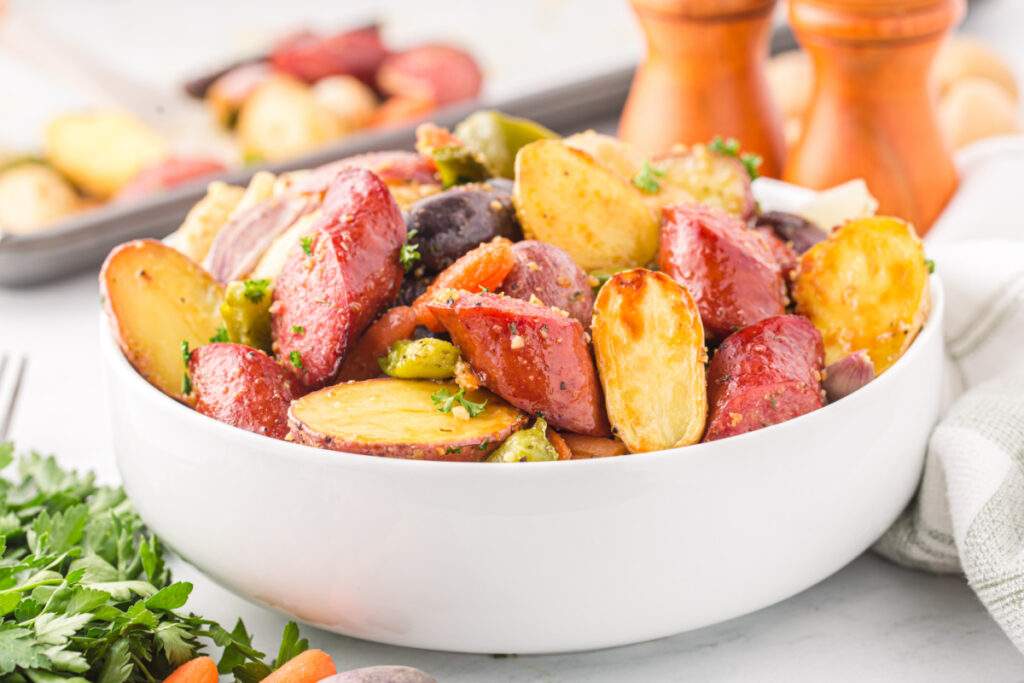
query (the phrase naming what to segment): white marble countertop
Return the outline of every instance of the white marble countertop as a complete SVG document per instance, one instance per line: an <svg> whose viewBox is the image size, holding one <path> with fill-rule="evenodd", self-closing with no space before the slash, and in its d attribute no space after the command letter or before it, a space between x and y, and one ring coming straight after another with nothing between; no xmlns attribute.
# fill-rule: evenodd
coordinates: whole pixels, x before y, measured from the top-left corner
<svg viewBox="0 0 1024 683"><path fill-rule="evenodd" d="M396 662L422 668L443 681L576 681L777 680L1024 681L1024 660L989 618L961 577L935 577L897 567L868 553L832 577L796 597L762 611L715 626L648 643L596 652L552 656L499 658L418 651L365 642L306 629L312 644L332 652L340 668ZM104 480L117 480L110 450L108 418L98 359L98 293L93 272L63 282L27 290L0 290L0 349L27 352L31 359L12 433L21 446L58 454L65 465L96 469ZM578 30L585 19L590 35L556 51L571 55L570 73L632 60L638 53L637 35L619 2L600 2L600 11L586 12L589 3L539 0L525 3L517 18L498 4L476 23L537 25L539 45L529 62L541 66L554 57L557 43L550 22L567 21ZM213 584L192 568L177 562L177 577L195 582L194 608L226 623L241 615L256 635L256 646L273 649L285 618L249 604ZM1024 4L1016 0L986 0L972 26L1024 65L1024 48L1019 33L1024 23ZM528 68L519 73L494 49L493 33L469 30L463 21L451 31L491 51L485 58L499 93L532 83ZM412 11L412 18L395 31L410 41L438 25L425 10L415 11L416 2L383 2L389 17ZM210 32L200 23L187 44L169 48L184 74L189 64L209 62L217 55L188 59L189 46L200 46ZM75 15L76 5L63 4L54 31L65 32L71 27L102 31L99 19ZM0 145L32 139L29 124L15 117L0 138ZM75 96L46 90L36 107L40 111L75 100ZM255 32L267 27L270 3L253 2ZM182 1L181 21L195 21L201 16L200 3ZM372 2L353 2L334 14L366 13ZM0 59L0 82L10 83L18 69ZM312 2L289 2L298 17L311 16ZM140 3L109 3L142 18ZM595 57L586 46L600 42L612 46ZM450 2L468 13L480 3ZM34 7L53 5L52 0L38 0Z"/></svg>

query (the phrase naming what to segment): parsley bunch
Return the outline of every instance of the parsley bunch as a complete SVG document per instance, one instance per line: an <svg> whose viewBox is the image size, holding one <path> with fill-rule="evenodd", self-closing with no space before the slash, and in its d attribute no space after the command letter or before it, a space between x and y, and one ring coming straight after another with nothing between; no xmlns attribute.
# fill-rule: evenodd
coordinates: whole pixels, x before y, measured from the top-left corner
<svg viewBox="0 0 1024 683"><path fill-rule="evenodd" d="M187 582L172 582L159 538L148 532L126 498L123 489L96 485L93 475L64 470L52 458L33 453L18 460L16 477L0 476L0 681L7 683L86 683L155 683L168 675L179 665L201 654L206 640L224 649L218 669L244 683L257 682L308 646L293 622L286 627L280 651L272 663L251 646L251 638L241 621L230 632L215 622L196 615L177 612L186 604L193 586ZM0 471L14 463L13 444L0 442Z"/></svg>

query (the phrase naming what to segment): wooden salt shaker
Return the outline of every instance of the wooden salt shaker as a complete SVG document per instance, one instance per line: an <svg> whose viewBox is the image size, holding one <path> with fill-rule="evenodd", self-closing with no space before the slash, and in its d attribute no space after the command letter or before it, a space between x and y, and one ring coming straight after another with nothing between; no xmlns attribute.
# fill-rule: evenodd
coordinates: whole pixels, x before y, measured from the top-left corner
<svg viewBox="0 0 1024 683"><path fill-rule="evenodd" d="M763 156L762 174L777 177L782 169L784 146L780 118L775 109L764 74L771 16L776 0L630 0L647 39L648 56L638 69L620 123L619 136L650 154L664 152L677 143L690 144L709 141L717 135L739 139L744 149Z"/></svg>
<svg viewBox="0 0 1024 683"><path fill-rule="evenodd" d="M928 84L930 66L943 38L964 14L964 0L790 0L789 17L797 37L812 57L815 70L815 86L801 137L786 164L785 178L793 183L823 189L862 176L880 203L879 212L911 220L922 235L928 230L958 185L955 167L941 134Z"/></svg>

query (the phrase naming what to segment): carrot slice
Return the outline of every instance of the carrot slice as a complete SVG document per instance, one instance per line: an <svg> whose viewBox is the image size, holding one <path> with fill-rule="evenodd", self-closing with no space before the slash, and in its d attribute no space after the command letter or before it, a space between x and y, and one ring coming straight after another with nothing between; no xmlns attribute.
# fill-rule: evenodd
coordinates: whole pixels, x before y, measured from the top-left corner
<svg viewBox="0 0 1024 683"><path fill-rule="evenodd" d="M319 649L310 649L296 656L264 679L261 683L316 683L325 678L337 673L335 665L331 656Z"/></svg>
<svg viewBox="0 0 1024 683"><path fill-rule="evenodd" d="M164 683L218 683L218 673L216 665L210 657L203 656L191 660L181 665L169 676L165 679Z"/></svg>
<svg viewBox="0 0 1024 683"><path fill-rule="evenodd" d="M573 453L566 442L559 433L549 428L546 430L546 436L558 454L558 460L568 460L573 458Z"/></svg>
<svg viewBox="0 0 1024 683"><path fill-rule="evenodd" d="M425 292L413 302L412 306L416 314L418 322L435 332L440 332L444 329L427 307L439 292L449 289L465 290L475 293L498 288L515 265L516 261L512 249L512 241L502 237L496 237L489 242L484 243L463 255L439 274Z"/></svg>
<svg viewBox="0 0 1024 683"><path fill-rule="evenodd" d="M579 459L625 455L628 451L620 440L563 432L560 436L572 452L572 459Z"/></svg>
<svg viewBox="0 0 1024 683"><path fill-rule="evenodd" d="M338 376L338 381L360 381L374 378L382 374L377 359L386 355L390 347L394 342L411 337L417 325L417 317L412 308L407 306L399 306L390 309L371 325L346 355Z"/></svg>

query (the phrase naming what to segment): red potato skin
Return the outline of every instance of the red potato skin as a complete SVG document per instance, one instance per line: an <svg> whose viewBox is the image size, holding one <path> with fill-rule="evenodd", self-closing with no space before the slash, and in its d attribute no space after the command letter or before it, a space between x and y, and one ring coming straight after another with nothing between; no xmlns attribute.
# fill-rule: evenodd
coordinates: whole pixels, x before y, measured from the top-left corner
<svg viewBox="0 0 1024 683"><path fill-rule="evenodd" d="M824 406L821 382L824 354L821 335L805 317L796 315L783 315L768 318L731 335L722 342L711 361L707 370L708 382L709 419L704 441L711 441L732 436L782 422Z"/></svg>
<svg viewBox="0 0 1024 683"><path fill-rule="evenodd" d="M224 172L226 169L225 165L216 159L204 158L172 157L143 170L117 194L117 200L136 199L158 191L165 190L204 177Z"/></svg>
<svg viewBox="0 0 1024 683"><path fill-rule="evenodd" d="M552 427L594 436L608 436L610 431L603 405L603 398L583 326L579 321L546 307L495 294L463 294L450 304L429 304L430 310L451 336L483 385L520 409L532 414L542 414ZM514 337L521 337L522 344L513 349Z"/></svg>
<svg viewBox="0 0 1024 683"><path fill-rule="evenodd" d="M440 106L476 98L479 94L482 82L482 73L471 55L455 47L444 45L424 45L388 56L381 66L377 76L378 87L387 94L419 101L428 101Z"/></svg>
<svg viewBox="0 0 1024 683"><path fill-rule="evenodd" d="M791 245L778 237L771 227L759 226L754 228L754 232L762 237L780 268L786 282L791 282L799 262L799 257Z"/></svg>
<svg viewBox="0 0 1024 683"><path fill-rule="evenodd" d="M435 162L430 158L414 152L402 151L380 151L357 155L326 164L315 169L305 177L298 179L291 191L298 193L321 193L327 190L330 184L341 170L349 168L362 168L372 172L388 185L412 183L417 184L434 184L438 182Z"/></svg>
<svg viewBox="0 0 1024 683"><path fill-rule="evenodd" d="M516 264L502 283L502 291L513 298L529 301L535 295L544 305L556 307L566 311L586 328L590 327L594 298L588 276L565 251L555 246L532 240L524 240L513 245L512 249Z"/></svg>
<svg viewBox="0 0 1024 683"><path fill-rule="evenodd" d="M377 176L363 169L342 169L331 183L321 207L321 217L311 231L310 255L297 248L285 265L275 284L271 309L274 350L279 358L288 362L296 351L301 368L290 362L299 381L307 389L323 387L335 377L347 350L372 321L381 307L395 298L404 273L397 258L406 234L400 210L386 186Z"/></svg>
<svg viewBox="0 0 1024 683"><path fill-rule="evenodd" d="M299 395L287 370L261 350L235 343L214 343L192 350L189 362L189 371L198 412L230 425L275 438L284 438L288 431L288 409L291 401Z"/></svg>
<svg viewBox="0 0 1024 683"><path fill-rule="evenodd" d="M782 271L762 236L749 230L742 222L722 212L700 205L682 205L664 208L659 257L659 269L687 288L697 303L708 341L715 344L734 332L766 318L785 313L786 291Z"/></svg>
<svg viewBox="0 0 1024 683"><path fill-rule="evenodd" d="M281 41L271 53L270 62L275 69L310 83L332 75L352 75L373 88L377 71L387 56L388 52L381 39L378 27L374 25L328 36L320 36L307 32L294 34Z"/></svg>

